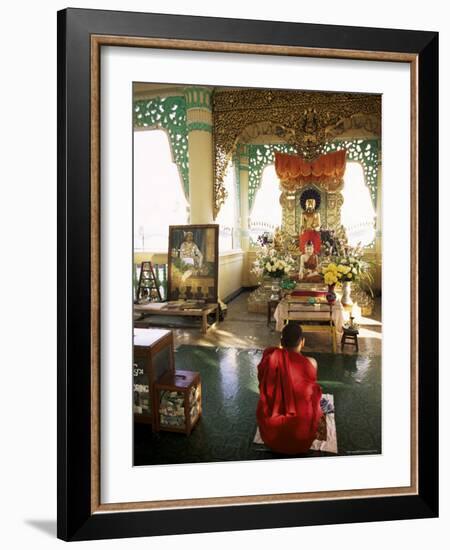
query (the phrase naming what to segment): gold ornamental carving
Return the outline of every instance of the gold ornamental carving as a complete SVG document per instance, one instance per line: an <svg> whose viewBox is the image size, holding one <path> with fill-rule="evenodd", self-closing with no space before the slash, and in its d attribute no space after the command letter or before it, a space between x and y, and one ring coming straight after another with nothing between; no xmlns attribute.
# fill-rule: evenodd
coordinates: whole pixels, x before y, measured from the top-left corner
<svg viewBox="0 0 450 550"><path fill-rule="evenodd" d="M324 144L350 132L378 137L381 133L381 96L355 93L312 92L291 90L234 89L230 90L215 90L213 94L213 131L215 154L214 203L214 217L227 197L223 183L228 163L236 149L238 143L247 143L261 135L275 135L285 142L294 146L297 152L308 160L312 160L318 156Z"/></svg>
<svg viewBox="0 0 450 550"><path fill-rule="evenodd" d="M344 201L342 193L328 193L327 198L327 223L328 227L335 228L339 227L341 223L341 209Z"/></svg>

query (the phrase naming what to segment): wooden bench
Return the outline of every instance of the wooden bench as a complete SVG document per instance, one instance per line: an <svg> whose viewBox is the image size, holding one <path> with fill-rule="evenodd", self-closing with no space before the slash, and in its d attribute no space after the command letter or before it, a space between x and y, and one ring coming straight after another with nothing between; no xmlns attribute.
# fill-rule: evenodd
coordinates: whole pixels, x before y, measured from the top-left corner
<svg viewBox="0 0 450 550"><path fill-rule="evenodd" d="M150 315L188 317L201 317L201 331L204 335L210 327L219 322L219 303L208 303L200 308L186 309L167 307L167 303L150 303L146 304L134 304L134 312L140 314L140 318L135 321L142 327L142 321L145 317ZM208 326L208 315L215 312L215 322Z"/></svg>

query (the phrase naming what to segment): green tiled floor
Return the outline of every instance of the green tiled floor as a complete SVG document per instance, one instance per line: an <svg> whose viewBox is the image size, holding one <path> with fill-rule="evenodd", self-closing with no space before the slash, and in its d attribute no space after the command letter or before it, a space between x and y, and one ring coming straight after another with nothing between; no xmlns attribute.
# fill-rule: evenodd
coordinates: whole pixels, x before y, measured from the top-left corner
<svg viewBox="0 0 450 550"><path fill-rule="evenodd" d="M203 416L189 437L182 434L163 432L152 434L150 428L141 425L136 427L135 434L134 465L187 463L236 460L255 460L271 458L285 458L252 443L256 428L255 412L258 398L257 365L263 352L259 350L189 346L178 347L176 354L176 368L181 369L199 371L202 379L203 397ZM381 453L381 356L320 353L310 353L319 363L318 378L324 393L334 393L338 447L340 455Z"/></svg>

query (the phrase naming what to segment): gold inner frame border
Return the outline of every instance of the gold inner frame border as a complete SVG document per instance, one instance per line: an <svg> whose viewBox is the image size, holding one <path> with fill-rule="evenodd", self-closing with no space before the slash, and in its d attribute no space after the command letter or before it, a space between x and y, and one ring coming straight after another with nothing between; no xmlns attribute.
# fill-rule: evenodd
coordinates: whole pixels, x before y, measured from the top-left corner
<svg viewBox="0 0 450 550"><path fill-rule="evenodd" d="M155 38L149 38L92 34L91 38L90 91L90 112L91 118L90 141L91 163L90 174L91 182L91 317L90 322L91 346L91 514L123 511L206 507L324 500L355 499L361 498L414 495L418 494L418 281L418 75L419 66L417 54L394 52L371 51L256 44ZM153 501L111 503L103 504L100 499L100 356L100 161L100 51L102 46L136 47L215 52L222 52L339 59L353 59L410 63L411 133L410 153L411 163L411 243L411 363L410 367L411 383L410 486L385 488L276 494Z"/></svg>

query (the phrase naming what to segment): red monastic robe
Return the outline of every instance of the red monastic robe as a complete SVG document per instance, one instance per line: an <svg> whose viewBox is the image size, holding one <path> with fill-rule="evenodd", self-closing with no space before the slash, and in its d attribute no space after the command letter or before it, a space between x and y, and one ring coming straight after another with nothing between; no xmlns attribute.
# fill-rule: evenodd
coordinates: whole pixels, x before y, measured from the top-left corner
<svg viewBox="0 0 450 550"><path fill-rule="evenodd" d="M272 347L265 350L261 361L258 366L258 374L260 397L258 402L256 415L261 437L267 447L276 452L287 454L295 454L307 452L316 436L319 421L322 415L320 404L322 393L321 388L317 382L316 370L308 359L299 353L279 348Z"/></svg>

